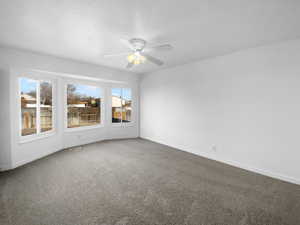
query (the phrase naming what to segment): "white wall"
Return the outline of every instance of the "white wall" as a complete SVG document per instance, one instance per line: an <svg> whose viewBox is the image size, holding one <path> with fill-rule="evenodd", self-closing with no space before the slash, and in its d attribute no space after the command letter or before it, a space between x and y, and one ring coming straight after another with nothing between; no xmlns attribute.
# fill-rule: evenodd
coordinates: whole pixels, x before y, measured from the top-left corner
<svg viewBox="0 0 300 225"><path fill-rule="evenodd" d="M1 96L9 96L9 101L5 102L5 109L9 109L11 113L3 112L0 117L2 122L4 115L7 122L1 124L0 140L6 140L0 143L0 156L5 155L5 159L0 161L3 165L9 163L9 168L14 168L67 147L85 144L106 139L119 138L130 138L139 136L139 109L138 84L139 76L135 74L123 72L103 67L81 63L69 60L12 49L6 48L0 48L0 68L7 68L8 72L1 74L1 86L6 87L1 90ZM56 94L57 100L57 110L56 131L54 135L44 138L25 143L20 143L19 130L19 114L18 103L19 99L18 92L18 77L30 74L32 70L41 70L55 73L33 72L41 76L53 78L57 83L57 90ZM65 132L64 121L64 86L69 81L75 81L86 82L103 87L105 100L105 110L104 127L82 131L70 132ZM131 87L133 90L133 125L126 127L113 127L111 123L110 90L114 86L120 86ZM11 146L9 151L3 149L8 149L7 146L9 142L8 134L10 134ZM69 74L83 76L78 78L68 77ZM11 160L9 162L7 156L8 152ZM91 78L95 80L85 80L85 78ZM8 168L3 166L2 170ZM10 118L6 118L9 114Z"/></svg>
<svg viewBox="0 0 300 225"><path fill-rule="evenodd" d="M9 72L8 68L0 68L0 94L1 98L0 113L0 125L1 123L0 130L0 170L4 170L10 168L11 162L11 154L10 129L10 122L9 117L10 113L9 94L9 82L9 75L8 77Z"/></svg>
<svg viewBox="0 0 300 225"><path fill-rule="evenodd" d="M144 75L140 85L140 96L141 102L140 109L141 137L172 146L190 152L275 177L300 184L300 144L299 140L300 118L300 40L296 40L265 47L255 48L234 53L229 55L196 62Z"/></svg>

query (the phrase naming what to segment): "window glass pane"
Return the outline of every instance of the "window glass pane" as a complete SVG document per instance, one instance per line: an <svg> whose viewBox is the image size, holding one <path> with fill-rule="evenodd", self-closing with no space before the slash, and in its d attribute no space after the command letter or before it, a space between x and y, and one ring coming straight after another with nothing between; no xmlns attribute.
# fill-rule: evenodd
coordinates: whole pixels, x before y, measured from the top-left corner
<svg viewBox="0 0 300 225"><path fill-rule="evenodd" d="M121 95L122 93L122 89L120 88L112 88L112 123L120 123L122 120L122 99Z"/></svg>
<svg viewBox="0 0 300 225"><path fill-rule="evenodd" d="M41 132L44 132L52 130L52 84L48 82L41 82L40 85L40 122Z"/></svg>
<svg viewBox="0 0 300 225"><path fill-rule="evenodd" d="M123 88L122 95L122 122L129 122L131 121L132 103L132 98L131 89L129 88Z"/></svg>
<svg viewBox="0 0 300 225"><path fill-rule="evenodd" d="M68 118L68 128L80 127L85 126L97 125L101 123L101 98L100 94L101 92L100 88L92 86L82 85L77 85L69 84L67 87L67 96Z"/></svg>
<svg viewBox="0 0 300 225"><path fill-rule="evenodd" d="M36 97L37 81L25 78L21 78L20 81L21 102L21 106L22 126L22 136L30 135L33 134L37 134L36 123L37 102Z"/></svg>

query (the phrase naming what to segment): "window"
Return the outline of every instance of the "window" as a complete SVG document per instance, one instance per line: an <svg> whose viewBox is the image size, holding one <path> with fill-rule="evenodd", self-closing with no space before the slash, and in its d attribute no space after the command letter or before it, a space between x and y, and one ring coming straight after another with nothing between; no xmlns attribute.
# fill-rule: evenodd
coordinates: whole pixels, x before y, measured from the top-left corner
<svg viewBox="0 0 300 225"><path fill-rule="evenodd" d="M128 123L132 121L132 93L130 88L112 88L112 123Z"/></svg>
<svg viewBox="0 0 300 225"><path fill-rule="evenodd" d="M93 126L101 124L101 105L102 101L101 94L101 90L99 87L91 86L76 84L68 84L67 87L67 127L72 128L88 126Z"/></svg>
<svg viewBox="0 0 300 225"><path fill-rule="evenodd" d="M53 100L52 93L53 92L52 83L48 81L35 80L27 78L20 78L20 89L21 111L21 136L26 136L38 134L48 132L53 130L53 113L52 104Z"/></svg>
<svg viewBox="0 0 300 225"><path fill-rule="evenodd" d="M40 120L41 132L44 132L52 130L53 125L52 112L52 84L48 82L43 82L45 81L41 82L40 83Z"/></svg>

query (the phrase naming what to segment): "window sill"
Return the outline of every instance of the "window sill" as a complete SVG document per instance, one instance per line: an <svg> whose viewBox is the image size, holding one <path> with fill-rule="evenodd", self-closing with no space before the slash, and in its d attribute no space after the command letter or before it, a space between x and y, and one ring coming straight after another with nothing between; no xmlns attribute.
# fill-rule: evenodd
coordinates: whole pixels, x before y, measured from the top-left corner
<svg viewBox="0 0 300 225"><path fill-rule="evenodd" d="M50 137L55 135L57 133L54 131L49 131L51 132L46 132L41 134L35 135L31 135L26 137L26 136L20 138L19 144L24 144L32 142L43 139Z"/></svg>
<svg viewBox="0 0 300 225"><path fill-rule="evenodd" d="M124 127L130 127L134 126L134 122L130 122L128 123L110 123L113 125L111 126L117 128Z"/></svg>
<svg viewBox="0 0 300 225"><path fill-rule="evenodd" d="M68 132L76 132L90 130L103 128L104 126L104 124L99 124L101 125L87 126L79 127L69 128L65 128L65 130L63 131Z"/></svg>

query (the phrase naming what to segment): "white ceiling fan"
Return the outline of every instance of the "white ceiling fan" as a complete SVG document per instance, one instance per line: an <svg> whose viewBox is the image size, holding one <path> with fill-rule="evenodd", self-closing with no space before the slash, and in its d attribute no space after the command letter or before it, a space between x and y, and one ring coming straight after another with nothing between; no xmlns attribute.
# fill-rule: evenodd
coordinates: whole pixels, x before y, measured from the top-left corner
<svg viewBox="0 0 300 225"><path fill-rule="evenodd" d="M159 50L157 51L165 51L173 49L172 45L168 44L154 45L148 46L146 41L142 39L138 38L133 38L129 40L121 39L121 42L127 46L130 50L131 51L121 53L111 54L105 54L104 57L106 58L120 56L127 55L127 59L128 63L126 67L126 68L131 69L134 65L138 65L147 61L159 66L163 65L164 63L163 61L152 56L147 53L153 51Z"/></svg>

